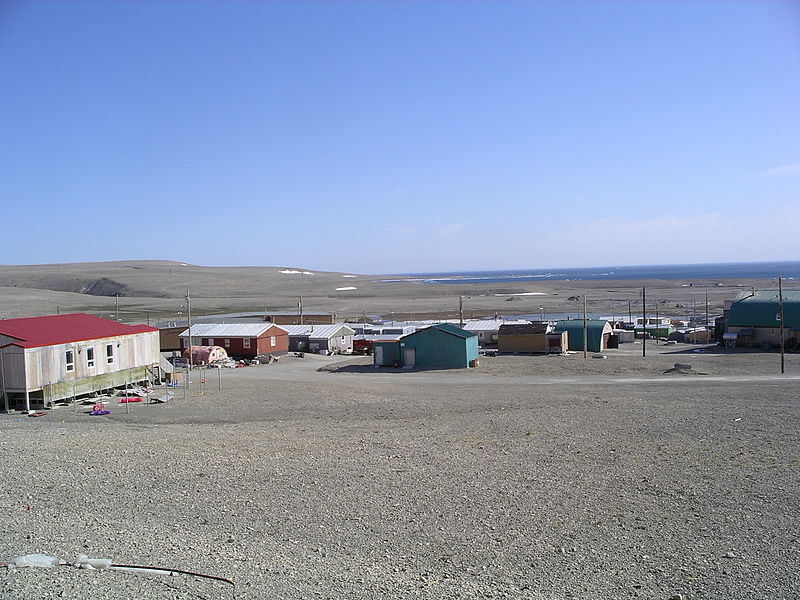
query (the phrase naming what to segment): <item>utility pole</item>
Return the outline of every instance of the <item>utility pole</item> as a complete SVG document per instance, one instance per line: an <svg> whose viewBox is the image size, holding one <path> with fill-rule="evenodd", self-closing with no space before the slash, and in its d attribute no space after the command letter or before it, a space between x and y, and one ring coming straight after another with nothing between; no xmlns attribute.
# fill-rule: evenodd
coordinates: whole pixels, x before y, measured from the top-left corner
<svg viewBox="0 0 800 600"><path fill-rule="evenodd" d="M779 301L779 307L780 327L779 331L780 339L780 370L781 374L784 374L784 310L784 305L782 293L782 278L780 274L778 277Z"/></svg>
<svg viewBox="0 0 800 600"><path fill-rule="evenodd" d="M186 378L186 387L189 387L190 383L190 379L189 374L192 367L193 359L193 347L192 328L191 315L190 292L187 287L186 297L185 297L187 304L187 319L189 335L188 338L189 343L188 348L188 358Z"/></svg>
<svg viewBox="0 0 800 600"><path fill-rule="evenodd" d="M460 328L464 329L463 328L464 326L463 311L463 296L459 296L459 318Z"/></svg>
<svg viewBox="0 0 800 600"><path fill-rule="evenodd" d="M642 348L642 356L646 358L646 340L647 330L646 307L646 289L643 285L642 292L642 307L643 325Z"/></svg>
<svg viewBox="0 0 800 600"><path fill-rule="evenodd" d="M115 321L119 322L119 314L118 299L119 295L115 293Z"/></svg>
<svg viewBox="0 0 800 600"><path fill-rule="evenodd" d="M583 354L584 358L587 358L588 332L587 329L587 296L584 292L583 301Z"/></svg>
<svg viewBox="0 0 800 600"><path fill-rule="evenodd" d="M298 304L299 314L299 324L301 325L305 324L303 322L303 310L302 295L301 297L300 295Z"/></svg>
<svg viewBox="0 0 800 600"><path fill-rule="evenodd" d="M708 292L709 291L705 290L705 327L707 334L707 341L710 342L709 316Z"/></svg>
<svg viewBox="0 0 800 600"><path fill-rule="evenodd" d="M632 314L631 301L629 298L628 302L629 322L634 328L635 330L634 322L633 324L632 318Z"/></svg>

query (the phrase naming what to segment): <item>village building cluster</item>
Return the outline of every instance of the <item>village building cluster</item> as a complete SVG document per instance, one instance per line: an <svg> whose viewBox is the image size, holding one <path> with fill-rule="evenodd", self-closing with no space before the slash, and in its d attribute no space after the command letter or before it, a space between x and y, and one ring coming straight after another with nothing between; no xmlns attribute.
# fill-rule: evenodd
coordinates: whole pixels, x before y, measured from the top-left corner
<svg viewBox="0 0 800 600"><path fill-rule="evenodd" d="M0 320L0 381L4 410L35 407L44 409L58 402L99 393L124 386L169 380L175 375L174 358L179 357L187 367L216 365L232 359L268 362L288 353L347 354L372 354L374 367L446 369L478 367L480 353L563 353L575 351L604 352L644 336L691 343L715 343L731 348L742 346L769 349L782 345L787 350L800 350L800 291L784 292L782 302L775 291L750 291L725 303L724 313L714 319L714 326L697 327L685 321L645 316L627 322L592 318L535 321L497 318L468 320L337 322L331 313L266 312L236 313L198 317L194 322L175 320L153 326L130 325L82 313Z"/></svg>

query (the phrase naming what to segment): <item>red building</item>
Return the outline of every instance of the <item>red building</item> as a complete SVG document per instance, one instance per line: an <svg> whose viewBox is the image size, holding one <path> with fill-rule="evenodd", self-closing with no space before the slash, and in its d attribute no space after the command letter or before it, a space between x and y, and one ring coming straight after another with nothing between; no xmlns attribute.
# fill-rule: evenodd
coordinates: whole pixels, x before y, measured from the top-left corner
<svg viewBox="0 0 800 600"><path fill-rule="evenodd" d="M263 323L240 323L196 324L191 326L191 346L219 346L225 349L228 355L235 358L248 358L260 355L279 355L287 353L289 344L288 331L270 322ZM180 334L181 350L185 350L189 345L189 328Z"/></svg>

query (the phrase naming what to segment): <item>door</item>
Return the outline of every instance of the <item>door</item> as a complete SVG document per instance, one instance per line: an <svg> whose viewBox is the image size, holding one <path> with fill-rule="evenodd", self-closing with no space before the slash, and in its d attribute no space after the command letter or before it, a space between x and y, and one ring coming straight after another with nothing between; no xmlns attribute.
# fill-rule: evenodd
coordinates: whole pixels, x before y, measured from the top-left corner
<svg viewBox="0 0 800 600"><path fill-rule="evenodd" d="M383 354L384 348L377 344L374 348L374 365L379 366L383 366Z"/></svg>
<svg viewBox="0 0 800 600"><path fill-rule="evenodd" d="M404 350L404 368L413 368L415 365L415 348L408 348Z"/></svg>

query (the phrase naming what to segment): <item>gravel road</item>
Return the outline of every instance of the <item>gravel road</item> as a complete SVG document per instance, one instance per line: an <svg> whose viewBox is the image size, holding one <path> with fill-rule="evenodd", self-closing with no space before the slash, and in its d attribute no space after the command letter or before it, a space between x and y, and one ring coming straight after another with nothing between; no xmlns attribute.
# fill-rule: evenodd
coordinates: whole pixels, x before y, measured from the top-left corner
<svg viewBox="0 0 800 600"><path fill-rule="evenodd" d="M800 596L798 483L800 355L787 356L787 375L778 377L774 353L696 354L687 347L648 348L648 359L632 347L608 352L607 359L508 356L481 359L480 368L467 371L392 372L367 368L368 358L325 357L283 358L278 364L226 371L210 373L202 390L196 374L192 392L165 405L114 406L108 417L88 417L81 408L62 407L39 419L0 414L0 532L0 560L39 551L69 560L81 553L122 563L164 566L234 578L236 598L316 599L419 598L684 598L788 599ZM189 577L61 568L0 572L0 599L59 598L233 598L230 585ZM664 374L676 362L688 362L699 375Z"/></svg>

